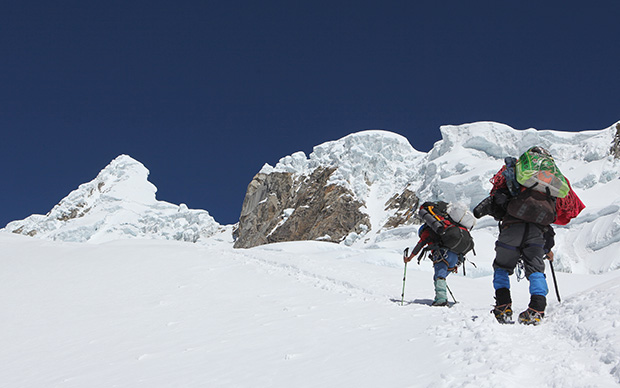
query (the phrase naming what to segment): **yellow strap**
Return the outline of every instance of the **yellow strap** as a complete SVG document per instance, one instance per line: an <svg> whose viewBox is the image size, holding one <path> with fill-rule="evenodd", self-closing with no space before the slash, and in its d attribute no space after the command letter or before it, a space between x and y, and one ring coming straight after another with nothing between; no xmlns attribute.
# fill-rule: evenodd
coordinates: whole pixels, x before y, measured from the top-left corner
<svg viewBox="0 0 620 388"><path fill-rule="evenodd" d="M435 206L428 206L428 209L431 214L440 222L442 222L442 219L437 216L433 211L433 207Z"/></svg>

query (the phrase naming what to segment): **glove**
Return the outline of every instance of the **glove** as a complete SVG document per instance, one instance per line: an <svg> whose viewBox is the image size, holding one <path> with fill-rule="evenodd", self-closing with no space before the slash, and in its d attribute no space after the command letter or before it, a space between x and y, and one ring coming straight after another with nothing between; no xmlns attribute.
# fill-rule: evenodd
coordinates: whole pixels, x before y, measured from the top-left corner
<svg viewBox="0 0 620 388"><path fill-rule="evenodd" d="M554 258L554 254L553 251L549 251L545 256L545 258L549 260L551 262L553 262Z"/></svg>
<svg viewBox="0 0 620 388"><path fill-rule="evenodd" d="M427 243L427 240L420 239L416 246L413 249L409 260L418 254L421 250Z"/></svg>

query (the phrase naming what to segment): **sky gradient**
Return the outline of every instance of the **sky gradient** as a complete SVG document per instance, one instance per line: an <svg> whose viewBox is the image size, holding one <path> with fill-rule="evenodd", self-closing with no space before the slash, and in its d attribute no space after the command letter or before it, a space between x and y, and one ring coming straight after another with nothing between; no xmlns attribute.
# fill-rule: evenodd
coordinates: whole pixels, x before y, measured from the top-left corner
<svg viewBox="0 0 620 388"><path fill-rule="evenodd" d="M158 187L157 199L209 211L220 224L237 223L247 185L265 163L274 164L282 157L301 150L309 154L314 146L364 129L386 129L406 136L416 149L427 152L440 137L440 125L494 120L519 129L535 128L573 131L605 128L620 120L620 22L620 2L603 1L587 4L573 1L521 2L314 1L310 2L272 1L154 1L63 2L23 1L0 4L0 183L0 227L13 220L45 213L79 184L89 181L118 154L127 154L143 163L151 172L149 180Z"/></svg>

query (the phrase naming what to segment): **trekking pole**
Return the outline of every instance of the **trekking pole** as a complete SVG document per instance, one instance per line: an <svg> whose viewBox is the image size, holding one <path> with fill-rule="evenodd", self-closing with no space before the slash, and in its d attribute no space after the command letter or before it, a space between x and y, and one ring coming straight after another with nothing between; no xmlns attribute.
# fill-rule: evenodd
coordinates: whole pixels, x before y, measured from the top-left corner
<svg viewBox="0 0 620 388"><path fill-rule="evenodd" d="M549 262L552 274L553 280L557 298L559 303L561 302L561 300L558 288L556 277L554 269L553 262L551 261Z"/></svg>
<svg viewBox="0 0 620 388"><path fill-rule="evenodd" d="M446 282L446 287L449 292L451 296L454 301L455 304L458 303L455 298L452 292Z"/></svg>
<svg viewBox="0 0 620 388"><path fill-rule="evenodd" d="M407 263L405 260L404 270L403 281L403 285L401 297L401 306L404 305L405 285L406 277ZM408 257L408 248L405 248L403 257L404 259Z"/></svg>

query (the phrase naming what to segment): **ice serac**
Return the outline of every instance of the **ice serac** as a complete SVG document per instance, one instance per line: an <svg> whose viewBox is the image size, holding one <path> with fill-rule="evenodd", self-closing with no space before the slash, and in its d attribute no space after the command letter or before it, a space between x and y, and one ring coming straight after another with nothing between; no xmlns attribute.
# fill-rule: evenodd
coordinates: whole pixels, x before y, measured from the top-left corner
<svg viewBox="0 0 620 388"><path fill-rule="evenodd" d="M620 192L620 160L615 157L615 141L618 135L618 123L601 130L587 130L576 132L531 129L517 130L503 124L488 122L479 122L462 125L441 127L442 138L428 154L422 165L418 179L412 182L411 189L424 200L442 198L447 201L458 201L472 207L487 195L491 187L489 179L504 164L503 158L507 156L519 157L524 151L535 145L542 146L550 151L563 174L569 179L573 188L586 205L586 209L567 226L556 226L556 269L569 272L603 272L620 268L620 259L616 253L620 246L620 199L615 193ZM483 218L477 229L498 227L492 220Z"/></svg>
<svg viewBox="0 0 620 388"><path fill-rule="evenodd" d="M617 122L615 126L616 131L612 144L610 151L611 155L613 155L615 159L620 159L620 122Z"/></svg>
<svg viewBox="0 0 620 388"><path fill-rule="evenodd" d="M281 159L275 167L265 165L248 186L236 235L235 247L245 248L272 242L303 240L322 240L350 244L371 231L415 222L410 213L410 205L417 205L418 198L407 188L417 164L425 154L415 150L403 136L388 131L370 130L349 135L341 139L316 146L308 158L302 151Z"/></svg>
<svg viewBox="0 0 620 388"><path fill-rule="evenodd" d="M46 239L79 242L89 241L98 242L121 238L144 238L177 240L195 242L213 235L221 230L221 226L204 210L188 209L185 204L178 205L156 200L156 188L148 179L149 172L143 164L126 155L120 155L101 171L94 180L81 185L58 203L47 215L33 215L21 221L13 221L6 226L5 230L12 232Z"/></svg>

